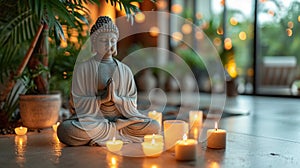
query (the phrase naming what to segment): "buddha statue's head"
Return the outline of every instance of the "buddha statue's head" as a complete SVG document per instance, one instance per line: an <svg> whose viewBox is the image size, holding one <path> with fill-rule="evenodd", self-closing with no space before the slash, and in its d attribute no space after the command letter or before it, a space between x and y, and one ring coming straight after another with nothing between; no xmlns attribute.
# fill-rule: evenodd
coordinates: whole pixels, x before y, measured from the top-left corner
<svg viewBox="0 0 300 168"><path fill-rule="evenodd" d="M117 27L113 22L111 18L107 16L100 16L92 27L90 33L90 38L92 45L92 51L96 53L100 54L104 56L107 54L115 56L117 53L117 43L119 36L119 32Z"/></svg>

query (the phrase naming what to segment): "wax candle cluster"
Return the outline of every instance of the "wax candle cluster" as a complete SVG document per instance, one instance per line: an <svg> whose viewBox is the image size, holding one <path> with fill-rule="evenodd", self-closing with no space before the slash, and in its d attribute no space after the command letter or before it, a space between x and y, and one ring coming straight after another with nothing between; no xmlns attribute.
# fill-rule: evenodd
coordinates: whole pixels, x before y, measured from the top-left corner
<svg viewBox="0 0 300 168"><path fill-rule="evenodd" d="M181 120L165 120L163 123L163 135L158 134L146 135L144 136L144 140L141 144L143 153L147 157L158 157L162 154L164 150L169 150L175 152L175 159L179 161L192 161L197 159L197 153L199 133L202 129L202 125L203 111L189 111L189 122L187 123ZM215 122L215 129L207 129L207 147L215 149L222 149L226 147L226 131L218 128L217 122ZM116 152L121 150L123 145L123 141L114 139L115 137L111 140L106 142L106 145L109 151ZM154 111L149 111L148 116L160 122L162 118L161 113Z"/></svg>

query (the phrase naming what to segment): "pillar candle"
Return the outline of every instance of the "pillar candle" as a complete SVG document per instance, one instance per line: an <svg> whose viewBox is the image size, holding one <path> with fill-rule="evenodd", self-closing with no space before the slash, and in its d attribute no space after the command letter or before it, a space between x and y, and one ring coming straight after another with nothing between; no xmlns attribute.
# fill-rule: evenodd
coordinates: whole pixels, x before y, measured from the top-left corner
<svg viewBox="0 0 300 168"><path fill-rule="evenodd" d="M152 142L152 138L153 140L154 138L155 142L162 142L163 144L163 136L161 135L155 134L151 134L153 135L145 135L144 138L144 142Z"/></svg>
<svg viewBox="0 0 300 168"><path fill-rule="evenodd" d="M182 161L186 161L195 160L197 157L197 144L198 144L196 140L192 139L187 139L187 137L188 136L184 135L182 140L177 141L176 145L175 146L175 156L176 160Z"/></svg>
<svg viewBox="0 0 300 168"><path fill-rule="evenodd" d="M158 112L154 110L155 111L152 111L148 112L148 117L152 119L157 121L159 124L161 129L162 121L162 113L160 112Z"/></svg>
<svg viewBox="0 0 300 168"><path fill-rule="evenodd" d="M106 145L109 151L116 152L120 151L123 146L123 141L119 140L116 140L114 136L113 139L106 142Z"/></svg>
<svg viewBox="0 0 300 168"><path fill-rule="evenodd" d="M192 127L191 129L190 127L189 134L189 138L190 138L194 139L198 141L199 139L199 137L201 129L196 127Z"/></svg>
<svg viewBox="0 0 300 168"><path fill-rule="evenodd" d="M203 112L201 111L190 111L189 114L189 122L190 128L195 127L201 127L202 125Z"/></svg>
<svg viewBox="0 0 300 168"><path fill-rule="evenodd" d="M21 127L17 127L14 129L16 134L19 135L25 135L27 132L27 127L25 127L19 126Z"/></svg>
<svg viewBox="0 0 300 168"><path fill-rule="evenodd" d="M217 149L222 149L226 147L226 130L220 129L218 129L217 122L215 122L215 129L209 129L207 132L207 147Z"/></svg>
<svg viewBox="0 0 300 168"><path fill-rule="evenodd" d="M182 139L183 135L187 133L188 131L188 124L185 122L181 120L165 120L164 123L164 133L165 149L168 150L174 150L174 147L177 141L181 139Z"/></svg>

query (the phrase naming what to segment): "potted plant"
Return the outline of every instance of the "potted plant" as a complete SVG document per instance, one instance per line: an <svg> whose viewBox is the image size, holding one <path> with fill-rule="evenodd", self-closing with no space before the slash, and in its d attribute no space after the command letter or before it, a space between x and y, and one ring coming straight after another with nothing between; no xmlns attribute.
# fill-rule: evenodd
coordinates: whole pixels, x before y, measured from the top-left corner
<svg viewBox="0 0 300 168"><path fill-rule="evenodd" d="M12 118L12 110L7 111L7 108L13 107L6 104L14 104L13 108L16 109L17 99L9 99L9 97L16 97L20 93L19 89L14 89L16 81L23 74L23 79L29 79L27 84L31 84L31 87L27 87L28 90L27 95L33 90L28 88L34 88L34 93L30 93L32 97L44 95L49 95L48 79L50 78L48 68L48 61L49 37L55 40L56 45L60 46L61 40L65 38L62 27L62 23L78 29L80 31L80 25L84 24L88 25L88 16L89 12L85 5L86 2L99 4L99 0L79 0L75 1L71 0L43 0L37 1L33 0L17 1L9 2L11 1L1 0L0 4L4 6L1 16L2 19L0 29L1 34L0 41L1 47L0 51L1 65L0 73L1 75L0 80L2 83L2 89L0 101L1 105L0 114L7 117L7 121ZM128 16L139 11L137 7L131 4L132 1L139 2L141 0L133 0L129 1L125 0L106 0L106 4L110 2L114 7L118 4L123 6ZM32 104L35 108L42 107L48 107L53 105L47 104L45 106L39 105L42 99L38 98L38 102ZM30 125L29 127L35 128L48 127L51 123L47 123L45 126L34 126ZM60 103L60 96L56 96L56 102ZM24 69L31 73L24 74L23 73ZM21 111L22 121L26 120L23 116ZM30 123L35 123L36 121L31 120ZM49 117L50 114L42 114ZM53 122L57 120L54 116ZM28 117L31 119L34 117L30 116ZM22 102L24 98L20 98ZM22 103L20 107L22 108Z"/></svg>

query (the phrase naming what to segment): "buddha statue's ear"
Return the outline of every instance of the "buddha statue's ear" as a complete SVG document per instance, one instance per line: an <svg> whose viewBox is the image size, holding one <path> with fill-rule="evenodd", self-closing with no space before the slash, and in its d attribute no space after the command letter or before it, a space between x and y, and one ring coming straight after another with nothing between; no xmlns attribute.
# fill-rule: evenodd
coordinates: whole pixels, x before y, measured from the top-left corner
<svg viewBox="0 0 300 168"><path fill-rule="evenodd" d="M111 55L116 56L117 56L117 48L113 54Z"/></svg>

